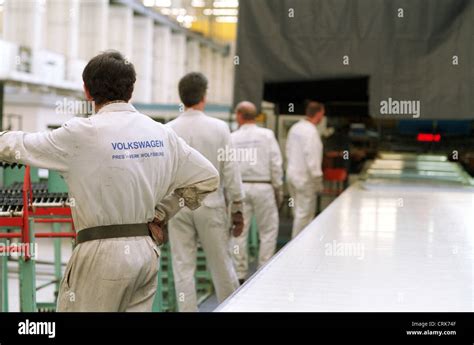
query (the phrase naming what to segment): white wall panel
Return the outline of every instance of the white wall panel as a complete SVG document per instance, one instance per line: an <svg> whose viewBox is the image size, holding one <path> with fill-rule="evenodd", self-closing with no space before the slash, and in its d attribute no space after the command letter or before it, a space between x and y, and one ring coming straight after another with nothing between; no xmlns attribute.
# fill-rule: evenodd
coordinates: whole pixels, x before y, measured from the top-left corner
<svg viewBox="0 0 474 345"><path fill-rule="evenodd" d="M211 85L212 59L212 51L207 47L203 45L201 45L200 50L200 72L204 74L208 79L209 85L207 100L209 102L213 101L212 100L213 94L211 89Z"/></svg>
<svg viewBox="0 0 474 345"><path fill-rule="evenodd" d="M171 29L168 27L156 25L154 29L153 67L152 84L153 82L152 98L153 102L165 104L171 102L171 97L172 93L171 86Z"/></svg>
<svg viewBox="0 0 474 345"><path fill-rule="evenodd" d="M35 49L39 49L43 47L44 21L44 17L46 10L46 2L39 0L5 0L3 8L3 36L6 40Z"/></svg>
<svg viewBox="0 0 474 345"><path fill-rule="evenodd" d="M89 60L94 56L107 49L108 34L109 2L108 0L80 0L79 21L79 58L85 60Z"/></svg>
<svg viewBox="0 0 474 345"><path fill-rule="evenodd" d="M113 49L120 52L130 59L132 55L133 40L133 10L127 7L116 5L111 5L109 8L109 19L108 42L107 49Z"/></svg>
<svg viewBox="0 0 474 345"><path fill-rule="evenodd" d="M170 86L171 94L171 103L179 103L180 101L178 91L178 84L180 79L184 76L186 68L186 35L179 33L173 33L171 37L172 56L171 61L171 76L172 74Z"/></svg>
<svg viewBox="0 0 474 345"><path fill-rule="evenodd" d="M133 19L133 42L132 61L135 67L137 74L137 79L134 92L133 99L135 102L150 103L152 98L152 90L153 56L153 30L154 28L152 19L146 17L134 16Z"/></svg>
<svg viewBox="0 0 474 345"><path fill-rule="evenodd" d="M198 41L192 40L188 40L186 44L186 73L192 72L196 72L200 71L200 45Z"/></svg>
<svg viewBox="0 0 474 345"><path fill-rule="evenodd" d="M78 53L79 35L79 0L57 1L59 0L48 0L46 4L46 15L45 48L56 53L62 54L69 58L76 58Z"/></svg>

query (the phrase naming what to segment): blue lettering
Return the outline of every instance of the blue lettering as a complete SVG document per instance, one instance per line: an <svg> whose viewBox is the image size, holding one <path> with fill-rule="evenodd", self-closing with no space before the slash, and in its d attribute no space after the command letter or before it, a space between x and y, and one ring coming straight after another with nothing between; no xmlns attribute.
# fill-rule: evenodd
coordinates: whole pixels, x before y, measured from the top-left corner
<svg viewBox="0 0 474 345"><path fill-rule="evenodd" d="M142 141L120 142L113 142L111 143L113 150L132 150L148 148L163 147L164 147L164 143L163 140L144 140L146 141Z"/></svg>

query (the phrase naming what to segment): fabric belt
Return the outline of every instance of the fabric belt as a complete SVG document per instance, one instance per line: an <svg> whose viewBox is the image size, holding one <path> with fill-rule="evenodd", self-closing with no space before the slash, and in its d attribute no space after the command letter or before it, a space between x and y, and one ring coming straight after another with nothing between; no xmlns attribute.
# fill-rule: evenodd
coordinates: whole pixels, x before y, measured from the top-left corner
<svg viewBox="0 0 474 345"><path fill-rule="evenodd" d="M271 184L271 181L262 181L250 180L246 180L242 182L245 183L260 183Z"/></svg>
<svg viewBox="0 0 474 345"><path fill-rule="evenodd" d="M147 224L128 224L114 225L100 226L88 228L79 231L77 235L76 242L78 244L89 241L95 240L126 237L145 236L150 236Z"/></svg>

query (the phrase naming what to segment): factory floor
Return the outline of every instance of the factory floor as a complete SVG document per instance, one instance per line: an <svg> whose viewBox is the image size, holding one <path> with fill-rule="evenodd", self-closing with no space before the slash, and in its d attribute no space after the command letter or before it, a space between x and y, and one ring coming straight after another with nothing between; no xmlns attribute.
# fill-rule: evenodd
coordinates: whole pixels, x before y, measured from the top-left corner
<svg viewBox="0 0 474 345"><path fill-rule="evenodd" d="M38 246L36 268L36 283L37 287L52 281L54 278L54 266L46 264L47 262L52 263L54 260L54 249L53 240L49 239L37 239ZM8 278L9 311L16 312L20 311L19 300L19 285L18 262L13 259L8 262L9 280ZM281 212L278 246L278 250L290 240L291 234L292 219L288 217L288 212ZM52 284L37 290L37 303L52 303L55 299L55 285ZM63 265L63 272L72 252L72 245L70 239L61 239L61 254ZM211 312L217 307L218 303L215 295L212 295L199 306L199 310L203 312ZM41 224L35 226L35 231L44 232L52 230L48 225ZM257 271L257 263L254 261L249 264L249 276ZM323 198L322 203L323 210L333 199L329 198ZM66 232L70 231L67 225L63 225L62 231Z"/></svg>
<svg viewBox="0 0 474 345"><path fill-rule="evenodd" d="M292 219L285 215L286 212L281 212L280 219L278 240L277 251L281 249L291 238ZM217 298L215 294L213 294L200 304L199 309L200 312L210 312L214 311L219 304ZM254 260L249 262L249 278L257 271L257 264L256 260ZM324 197L321 201L322 210L328 206L335 198ZM357 177L352 177L350 181L354 181Z"/></svg>

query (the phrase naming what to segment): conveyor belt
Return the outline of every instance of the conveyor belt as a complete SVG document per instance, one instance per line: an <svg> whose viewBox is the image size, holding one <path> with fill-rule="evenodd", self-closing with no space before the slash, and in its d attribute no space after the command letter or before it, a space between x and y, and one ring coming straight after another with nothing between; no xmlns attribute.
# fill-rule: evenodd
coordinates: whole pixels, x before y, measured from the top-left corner
<svg viewBox="0 0 474 345"><path fill-rule="evenodd" d="M217 312L249 311L474 311L474 190L466 187L443 187L435 182L431 185L436 190L412 186L408 189L402 181L388 189L381 185L368 191L358 182L347 190L337 199L298 236L288 244L266 265L220 306Z"/></svg>
<svg viewBox="0 0 474 345"><path fill-rule="evenodd" d="M367 185L376 180L399 181L407 182L408 181L426 183L437 182L441 184L446 184L468 186L474 186L474 180L465 172L460 164L456 162L448 162L445 156L427 155L422 155L418 156L411 154L397 154L381 153L378 158L367 163L362 178L368 181Z"/></svg>

